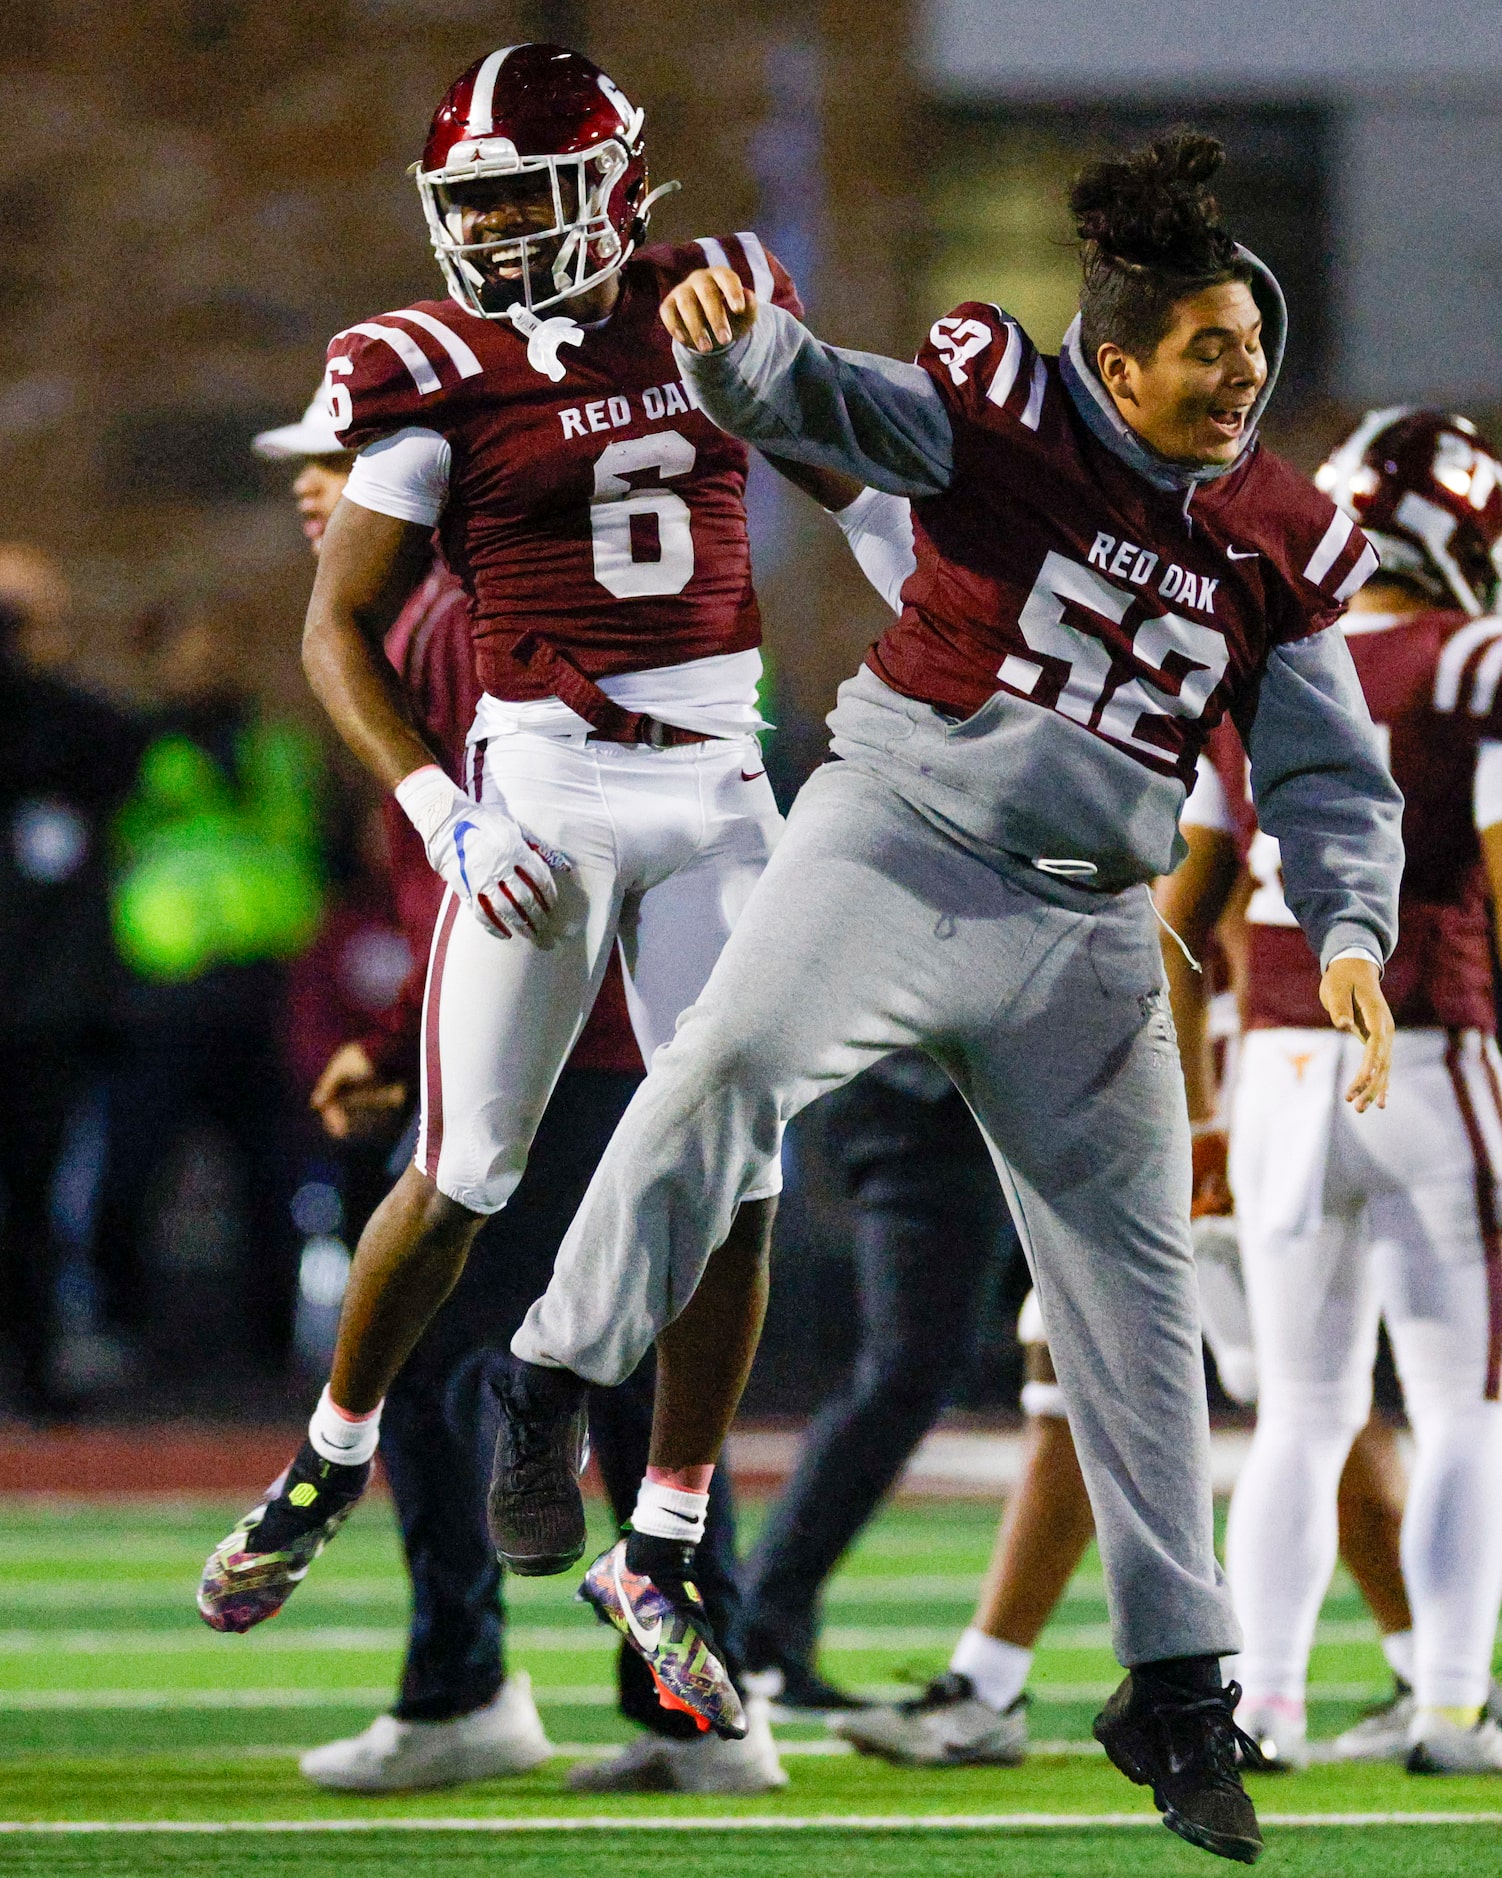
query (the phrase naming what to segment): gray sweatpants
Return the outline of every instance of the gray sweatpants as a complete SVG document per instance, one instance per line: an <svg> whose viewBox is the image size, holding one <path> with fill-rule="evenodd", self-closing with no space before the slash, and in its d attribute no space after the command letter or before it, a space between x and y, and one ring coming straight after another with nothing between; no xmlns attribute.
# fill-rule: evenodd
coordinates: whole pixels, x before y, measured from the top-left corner
<svg viewBox="0 0 1502 1878"><path fill-rule="evenodd" d="M982 859L933 825L866 767L839 761L820 770L801 793L775 854L706 986L628 1108L561 1249L552 1281L512 1342L517 1355L609 1384L623 1379L685 1304L794 1113L897 1048L920 1046L949 1071L985 1131L1033 1273L1097 1524L1117 1656L1125 1664L1240 1649L1240 1635L1213 1551L1208 1423L1188 1214L1191 1179L1187 1115L1154 920L1145 888L1105 896L1056 881L1021 861Z"/></svg>

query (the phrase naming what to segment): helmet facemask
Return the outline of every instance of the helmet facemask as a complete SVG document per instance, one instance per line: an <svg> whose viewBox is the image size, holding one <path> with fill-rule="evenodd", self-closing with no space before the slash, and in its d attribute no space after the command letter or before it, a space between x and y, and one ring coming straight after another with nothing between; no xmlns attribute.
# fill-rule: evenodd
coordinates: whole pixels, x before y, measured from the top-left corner
<svg viewBox="0 0 1502 1878"><path fill-rule="evenodd" d="M456 145L443 169L414 171L435 254L453 296L473 314L492 319L505 317L515 308L534 314L602 284L621 269L635 243L623 242L610 214L612 196L634 164L635 154L614 137L577 154L520 156L507 138L487 138ZM522 233L465 241L464 222L468 186L485 183L503 200L507 180L516 182L518 199L547 217Z"/></svg>
<svg viewBox="0 0 1502 1878"><path fill-rule="evenodd" d="M1455 604L1474 618L1495 607L1502 584L1502 532L1497 528L1496 497L1502 485L1502 467L1468 418L1425 412L1410 406L1372 410L1315 474L1316 485L1360 524L1378 555L1380 572L1425 594L1441 605Z"/></svg>

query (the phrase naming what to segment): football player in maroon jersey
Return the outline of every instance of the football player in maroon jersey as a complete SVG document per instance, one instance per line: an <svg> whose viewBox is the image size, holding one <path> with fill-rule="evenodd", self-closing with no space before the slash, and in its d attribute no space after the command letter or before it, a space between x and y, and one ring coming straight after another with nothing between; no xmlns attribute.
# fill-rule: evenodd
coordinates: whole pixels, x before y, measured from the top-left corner
<svg viewBox="0 0 1502 1878"><path fill-rule="evenodd" d="M1287 904L1287 859L1265 826L1252 841L1247 1018L1232 1113L1230 1164L1260 1379L1257 1433L1232 1503L1226 1561L1245 1636L1243 1722L1293 1760L1302 1757L1307 1656L1335 1554L1335 1484L1353 1436L1368 1416L1379 1317L1389 1329L1416 1450L1402 1534L1403 1569L1413 1613L1411 1694L1387 1720L1389 1744L1417 1772L1502 1772L1502 1730L1485 1711L1502 1588L1502 1245L1495 1201L1502 1158L1502 1061L1496 1048L1492 948L1502 896L1502 618L1492 617L1502 565L1502 464L1468 421L1435 412L1370 412L1317 478L1377 546L1382 565L1344 625L1369 706L1405 797L1401 935L1385 979L1397 1026L1391 1099L1385 1112L1348 1113L1335 1094L1352 1056L1319 1022L1316 964ZM1243 765L1220 764L1226 816L1241 812Z"/></svg>
<svg viewBox="0 0 1502 1878"><path fill-rule="evenodd" d="M969 302L935 324L915 366L830 348L723 268L699 270L669 295L663 312L699 403L733 434L914 499L916 572L904 587L905 610L846 686L831 720L836 758L805 785L779 850L707 986L633 1101L513 1350L536 1369L604 1379L626 1373L689 1297L793 1112L897 1047L925 1048L954 1076L990 1138L1029 1255L1097 1523L1117 1652L1130 1673L1095 1725L1117 1767L1151 1788L1170 1828L1211 1852L1250 1861L1262 1843L1236 1764L1244 1750L1218 1664L1241 1638L1213 1553L1207 1417L1188 1215L1190 1136L1146 881L1175 865L1178 814L1209 728L1229 709L1247 736L1260 815L1282 844L1290 898L1323 963L1322 1000L1333 1024L1364 1039L1348 1095L1364 1109L1384 1100L1392 1033L1379 973L1395 937L1400 805L1335 622L1377 559L1352 521L1255 439L1283 348L1284 305L1271 274L1224 231L1207 186L1223 155L1214 140L1186 134L1084 172L1072 196L1086 267L1080 317L1053 361L996 308ZM652 1620L637 1573L612 1549L586 1576L586 1596ZM699 1386L735 1399L747 1340L702 1357ZM556 1475L531 1494L538 1523L567 1518L568 1485ZM550 1432L535 1420L512 1437L542 1445ZM681 1460L709 1465L715 1451L684 1445Z"/></svg>
<svg viewBox="0 0 1502 1878"><path fill-rule="evenodd" d="M210 1622L243 1629L277 1610L364 1489L387 1385L460 1272L475 1230L516 1188L539 1117L619 942L635 1034L648 1060L699 992L782 827L758 748L759 633L743 504L747 450L693 406L657 310L665 293L702 266L728 266L761 301L798 311L793 283L750 232L673 247L644 245L649 204L641 114L591 62L554 46L528 45L493 51L451 85L435 117L416 177L450 296L361 322L332 341L326 382L337 435L361 455L324 535L305 637L305 669L338 730L399 801L448 887L427 977L418 1157L361 1236L330 1383L289 1473L211 1557L199 1601ZM764 1301L766 1241L780 1174L775 1140L697 1299L660 1345L659 1385L686 1431L658 1444L636 1516L637 1540L702 1531L702 1500L678 1450L718 1450L722 1391L703 1389L698 1369L738 1338L748 1365ZM417 729L380 643L381 630L427 566L433 529L470 596L481 703L470 733L467 790L450 779ZM548 1407L557 1439L509 1457L525 1480L571 1475L582 1441L584 1396L574 1377L527 1370L521 1421ZM558 1569L583 1549L584 1522L527 1535L500 1508L497 1523L512 1570ZM683 1592L670 1630L686 1666L709 1654L701 1602ZM739 1701L722 1677L722 1733L744 1733Z"/></svg>

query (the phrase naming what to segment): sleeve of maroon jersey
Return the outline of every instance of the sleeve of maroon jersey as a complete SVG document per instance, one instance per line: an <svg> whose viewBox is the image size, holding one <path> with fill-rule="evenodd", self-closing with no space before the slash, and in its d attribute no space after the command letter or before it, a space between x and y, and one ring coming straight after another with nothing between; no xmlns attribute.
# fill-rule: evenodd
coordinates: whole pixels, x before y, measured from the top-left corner
<svg viewBox="0 0 1502 1878"><path fill-rule="evenodd" d="M1333 624L1377 567L1377 553L1349 516L1301 479L1300 500L1286 526L1283 561L1285 604L1271 609L1275 640L1282 643L1304 638Z"/></svg>
<svg viewBox="0 0 1502 1878"><path fill-rule="evenodd" d="M801 319L804 309L793 280L781 262L763 246L758 236L752 231L742 231L732 235L698 238L683 250L686 274L701 266L730 267L742 282L756 294L759 300L779 306Z"/></svg>
<svg viewBox="0 0 1502 1878"><path fill-rule="evenodd" d="M1493 616L1459 622L1447 635L1436 660L1433 706L1437 716L1450 718L1459 734L1477 741L1502 740L1502 617Z"/></svg>
<svg viewBox="0 0 1502 1878"><path fill-rule="evenodd" d="M480 361L464 339L438 316L420 307L386 314L344 330L329 343L327 358L327 392L337 434L346 448L358 451L374 440L410 425L442 429L440 414L448 392L464 379L482 372Z"/></svg>
<svg viewBox="0 0 1502 1878"><path fill-rule="evenodd" d="M984 417L1003 420L1002 429L1018 424L1036 431L1046 379L1042 358L1019 324L990 303L965 302L933 324L917 355L917 363L930 374L953 420L977 421Z"/></svg>

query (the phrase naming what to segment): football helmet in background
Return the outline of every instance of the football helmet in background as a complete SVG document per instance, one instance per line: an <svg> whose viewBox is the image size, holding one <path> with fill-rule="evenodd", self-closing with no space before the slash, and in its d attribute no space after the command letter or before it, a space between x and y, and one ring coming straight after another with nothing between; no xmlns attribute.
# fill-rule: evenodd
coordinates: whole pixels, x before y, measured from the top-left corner
<svg viewBox="0 0 1502 1878"><path fill-rule="evenodd" d="M529 43L497 49L471 66L450 86L433 117L421 161L413 167L435 254L453 296L471 312L485 318L503 318L516 309L533 314L602 283L621 269L644 237L651 202L674 184L648 194L642 110L632 106L614 82L589 59L556 45ZM466 186L518 178L532 197L551 191L551 223L513 235L466 242L462 199Z"/></svg>
<svg viewBox="0 0 1502 1878"><path fill-rule="evenodd" d="M1381 572L1417 583L1441 602L1453 600L1474 618L1492 610L1502 573L1502 468L1490 443L1466 417L1410 407L1394 407L1368 412L1348 438L1329 456L1315 476L1316 485L1360 525L1378 554Z"/></svg>

